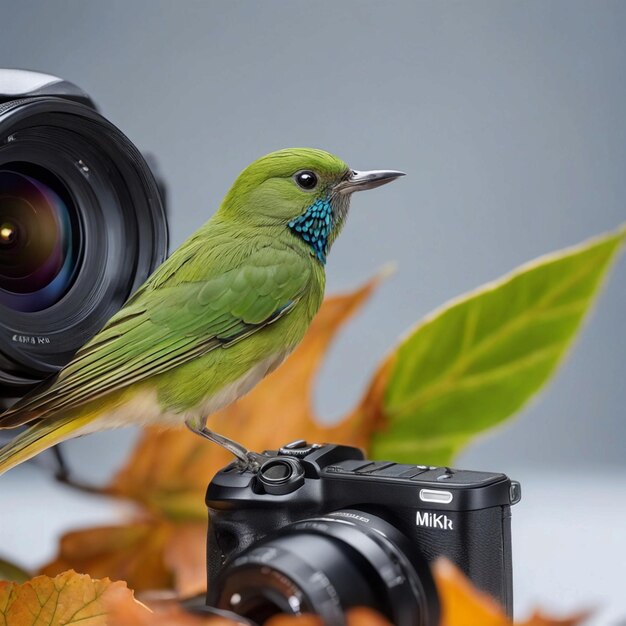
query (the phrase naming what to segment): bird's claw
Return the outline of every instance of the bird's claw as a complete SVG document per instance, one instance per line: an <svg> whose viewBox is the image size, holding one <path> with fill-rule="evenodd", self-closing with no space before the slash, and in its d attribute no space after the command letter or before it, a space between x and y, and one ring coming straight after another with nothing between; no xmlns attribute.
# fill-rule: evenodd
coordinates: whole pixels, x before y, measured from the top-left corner
<svg viewBox="0 0 626 626"><path fill-rule="evenodd" d="M262 464L267 460L266 456L253 452L247 452L245 459L239 458L238 457L237 462L238 466L241 471L251 471L256 473Z"/></svg>

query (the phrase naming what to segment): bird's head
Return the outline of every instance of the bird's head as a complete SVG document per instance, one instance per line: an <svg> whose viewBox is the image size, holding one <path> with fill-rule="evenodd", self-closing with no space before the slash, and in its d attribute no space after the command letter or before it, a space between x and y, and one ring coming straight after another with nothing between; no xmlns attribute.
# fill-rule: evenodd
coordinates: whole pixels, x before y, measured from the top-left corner
<svg viewBox="0 0 626 626"><path fill-rule="evenodd" d="M321 150L305 148L293 148L271 153L257 160L242 171L225 198L219 212L221 218L248 225L278 228L280 233L284 232L305 242L319 261L325 263L327 253L343 226L349 208L352 192L375 188L402 176L402 172L389 170L355 171L336 156Z"/></svg>

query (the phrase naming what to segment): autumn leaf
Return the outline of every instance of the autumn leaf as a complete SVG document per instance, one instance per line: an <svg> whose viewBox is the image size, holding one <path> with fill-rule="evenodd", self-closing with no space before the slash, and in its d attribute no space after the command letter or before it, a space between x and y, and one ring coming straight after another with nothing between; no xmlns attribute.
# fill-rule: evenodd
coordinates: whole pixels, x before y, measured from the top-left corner
<svg viewBox="0 0 626 626"><path fill-rule="evenodd" d="M58 557L39 572L52 577L71 568L96 578L110 577L115 580L125 580L135 590L172 588L174 584L173 575L164 562L165 547L171 534L171 529L167 523L159 521L135 522L124 526L92 528L87 531L70 532L61 537Z"/></svg>
<svg viewBox="0 0 626 626"><path fill-rule="evenodd" d="M108 578L97 579L69 570L55 577L39 576L22 584L0 581L0 626L225 626L237 626L239 622L216 617L202 616L188 613L176 601L159 602L149 607L137 601L125 582L112 582Z"/></svg>
<svg viewBox="0 0 626 626"><path fill-rule="evenodd" d="M215 616L202 615L189 613L176 601L169 600L164 602L150 603L146 606L139 603L132 605L119 603L109 606L107 614L107 626L241 626L241 622Z"/></svg>
<svg viewBox="0 0 626 626"><path fill-rule="evenodd" d="M440 559L433 565L433 572L438 591L441 607L441 617L440 626L514 626L497 602L485 593L477 590L458 568L449 561L444 559ZM521 622L516 622L516 626L579 626L590 616L586 611L565 619L548 618L537 613L527 621Z"/></svg>
<svg viewBox="0 0 626 626"><path fill-rule="evenodd" d="M363 607L357 607L347 611L346 616L346 622L347 626L392 626L389 621L374 610ZM265 626L323 626L323 622L318 616L310 615L305 615L296 617L287 615L277 615L269 620Z"/></svg>
<svg viewBox="0 0 626 626"><path fill-rule="evenodd" d="M108 579L93 580L88 576L69 571L54 578L39 576L22 584L11 582L0 581L0 614L2 626L69 626L76 623L82 626L103 626L107 625L106 614L112 607L125 607L131 611L139 610L140 605L135 601L133 595L124 582L112 582ZM148 610L142 607L142 611Z"/></svg>
<svg viewBox="0 0 626 626"><path fill-rule="evenodd" d="M206 559L205 555L206 525L202 523L188 523L176 525L165 519L150 519L132 522L123 526L97 527L67 533L61 538L57 558L42 568L40 574L54 576L71 568L96 578L108 577L113 579L126 581L133 590L140 591L158 589L174 589L183 597L192 596L206 590Z"/></svg>
<svg viewBox="0 0 626 626"><path fill-rule="evenodd" d="M174 600L152 601L147 605L139 602L124 582L111 582L108 578L97 580L70 570L55 577L39 576L25 583L0 582L0 617L2 626L69 626L76 624L83 626L234 626L239 623L224 618L189 613ZM435 564L434 572L442 605L442 620L439 626L513 626L496 604L486 595L475 590L461 572L449 562L441 560ZM391 626L390 622L376 612L366 607L352 608L346 614L347 626ZM319 617L311 615L299 616L278 615L270 619L266 626L322 626ZM551 619L537 615L517 626L579 626L586 616L582 614L568 619Z"/></svg>

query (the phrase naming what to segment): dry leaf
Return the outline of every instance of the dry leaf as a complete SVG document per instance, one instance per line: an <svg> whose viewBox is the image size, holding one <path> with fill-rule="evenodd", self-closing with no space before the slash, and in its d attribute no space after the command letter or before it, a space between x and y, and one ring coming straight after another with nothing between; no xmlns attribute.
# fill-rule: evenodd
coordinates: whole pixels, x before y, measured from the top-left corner
<svg viewBox="0 0 626 626"><path fill-rule="evenodd" d="M377 612L368 608L360 607L349 610L347 614L347 626L392 626L388 620Z"/></svg>
<svg viewBox="0 0 626 626"><path fill-rule="evenodd" d="M433 567L433 571L440 598L442 612L440 626L512 626L511 622L503 612L500 606L488 595L477 590L459 569L449 561L440 558ZM523 622L517 622L518 626L580 626L589 615L585 612L566 619L548 618L537 613L530 620Z"/></svg>
<svg viewBox="0 0 626 626"><path fill-rule="evenodd" d="M68 571L54 578L39 576L25 583L0 582L0 614L3 626L68 626L76 623L82 626L107 626L106 612L113 606L129 611L148 610L134 600L133 594L123 582L112 582L108 579L93 580L87 576Z"/></svg>
<svg viewBox="0 0 626 626"><path fill-rule="evenodd" d="M506 626L509 622L499 605L489 596L476 590L465 576L451 562L442 559L436 562L433 570L440 598L442 609L441 626Z"/></svg>
<svg viewBox="0 0 626 626"><path fill-rule="evenodd" d="M371 609L363 607L357 607L349 610L346 615L347 626L392 626L391 623L377 612ZM322 620L318 617L314 615L305 615L296 617L285 615L277 615L267 622L266 626L323 626Z"/></svg>
<svg viewBox="0 0 626 626"><path fill-rule="evenodd" d="M591 615L589 611L585 611L568 618L551 618L546 616L541 612L535 612L530 619L520 624L520 626L577 626L584 623Z"/></svg>
<svg viewBox="0 0 626 626"><path fill-rule="evenodd" d="M133 607L126 605L115 605L110 607L107 617L107 626L241 626L240 623L219 617L195 615L187 612L175 601L155 604L149 608L138 603Z"/></svg>
<svg viewBox="0 0 626 626"><path fill-rule="evenodd" d="M197 523L191 522L172 526L172 533L165 547L164 558L165 565L174 574L174 588L181 597L191 597L206 591L206 577L207 573L206 550L207 527L205 522Z"/></svg>
<svg viewBox="0 0 626 626"><path fill-rule="evenodd" d="M0 581L0 616L4 618L0 622L4 626L67 626L80 623L80 626L233 626L238 623L222 618L190 615L175 601L154 601L149 607L137 601L124 582L111 582L108 578L97 580L70 570L55 577L39 576L24 584ZM442 620L440 626L512 626L497 604L486 595L475 590L464 575L448 561L440 560L435 565L434 571L442 604ZM357 608L347 612L347 626L391 626L385 618L368 608ZM518 626L579 626L587 616L582 614L568 619L550 619L537 614ZM319 617L307 615L301 617L277 616L268 621L268 626L320 626Z"/></svg>
<svg viewBox="0 0 626 626"><path fill-rule="evenodd" d="M76 624L80 626L237 626L238 622L221 618L193 615L184 611L176 602L157 603L151 608L137 601L125 582L112 582L107 578L97 580L70 570L55 577L39 576L22 584L0 581L0 619L1 626L70 626Z"/></svg>
<svg viewBox="0 0 626 626"><path fill-rule="evenodd" d="M147 520L123 526L93 528L70 532L62 537L57 558L42 569L41 574L52 576L71 568L96 578L108 577L113 579L126 581L131 588L137 591L174 588L182 596L190 596L202 592L206 585L206 565L205 556L206 526L201 523L191 523L176 525L164 520Z"/></svg>

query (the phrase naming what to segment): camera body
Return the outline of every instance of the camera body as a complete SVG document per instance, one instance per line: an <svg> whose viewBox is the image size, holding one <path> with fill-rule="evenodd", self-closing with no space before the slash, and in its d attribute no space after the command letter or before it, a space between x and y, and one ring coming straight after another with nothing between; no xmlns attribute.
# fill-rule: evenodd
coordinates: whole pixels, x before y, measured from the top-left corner
<svg viewBox="0 0 626 626"><path fill-rule="evenodd" d="M209 605L240 612L235 604L228 605L234 574L225 575L225 570L240 570L239 579L246 579L245 569L265 558L267 566L281 549L268 559L268 547L255 553L255 546L269 538L294 533L334 533L331 527L349 525L366 534L370 525L376 536L386 535L412 563L412 567L424 586L423 595L431 597L434 593L426 565L441 556L449 559L466 574L477 588L487 593L500 603L510 616L512 609L511 521L510 506L520 500L520 486L502 474L367 460L359 449L340 445L311 445L298 441L283 447L277 452L267 452L268 459L257 472L240 471L234 463L219 472L208 487L206 499L210 520L208 552ZM434 609L425 611L426 617L401 619L386 612L395 623L436 623ZM283 567L280 573L288 579L292 575ZM399 577L411 578L406 569ZM234 599L242 601L238 590ZM328 623L340 622L329 618Z"/></svg>
<svg viewBox="0 0 626 626"><path fill-rule="evenodd" d="M52 75L13 69L0 69L0 407L23 395L65 365L79 348L100 330L167 255L167 223L161 188L144 157L123 133L100 114L91 98L76 85Z"/></svg>

